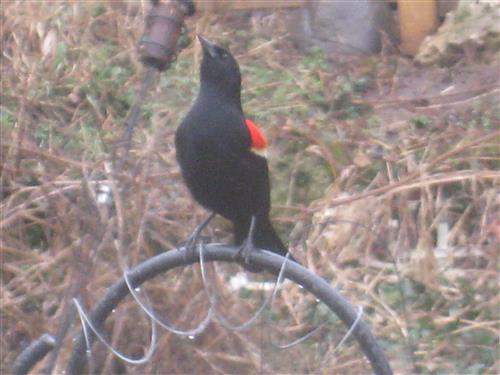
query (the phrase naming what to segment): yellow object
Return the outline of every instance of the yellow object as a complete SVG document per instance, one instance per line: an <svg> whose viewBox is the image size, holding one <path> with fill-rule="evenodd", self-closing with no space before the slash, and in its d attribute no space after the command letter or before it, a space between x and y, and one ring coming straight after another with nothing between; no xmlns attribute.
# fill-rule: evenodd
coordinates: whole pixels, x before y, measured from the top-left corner
<svg viewBox="0 0 500 375"><path fill-rule="evenodd" d="M420 45L424 38L435 31L438 23L437 16L437 9L436 0L398 0L398 4L401 38L401 49L403 53L413 55L417 53Z"/></svg>

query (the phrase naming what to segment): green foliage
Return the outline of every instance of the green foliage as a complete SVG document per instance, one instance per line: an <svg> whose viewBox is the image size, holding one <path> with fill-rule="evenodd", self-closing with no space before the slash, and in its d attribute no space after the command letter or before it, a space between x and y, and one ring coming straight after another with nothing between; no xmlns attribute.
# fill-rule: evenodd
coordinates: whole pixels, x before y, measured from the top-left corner
<svg viewBox="0 0 500 375"><path fill-rule="evenodd" d="M47 249L48 243L42 226L35 223L31 223L26 226L25 235L25 240L31 249L38 249L43 250Z"/></svg>
<svg viewBox="0 0 500 375"><path fill-rule="evenodd" d="M338 118L343 119L356 119L367 113L371 109L366 105L355 103L355 101L360 99L360 95L372 87L373 83L370 77L364 75L359 77L351 77L345 78L340 81L338 93L333 102L333 109L338 112Z"/></svg>
<svg viewBox="0 0 500 375"><path fill-rule="evenodd" d="M43 147L43 146L47 146L48 140L49 140L50 130L50 125L41 124L41 126L36 129L34 133L34 137L38 142L39 145Z"/></svg>
<svg viewBox="0 0 500 375"><path fill-rule="evenodd" d="M461 6L455 14L454 21L457 23L461 23L463 22L472 15L471 11L470 11L469 7L465 6Z"/></svg>
<svg viewBox="0 0 500 375"><path fill-rule="evenodd" d="M324 110L328 107L324 84L314 71L325 68L326 60L322 52L315 50L312 54L305 56L296 68L288 69L272 69L263 61L252 61L251 65L242 64L241 68L244 79L244 83L242 96L245 107L251 108L262 103L272 103L272 108L262 108L257 115L259 121L266 122L270 115L283 115L304 118L311 109L317 107Z"/></svg>
<svg viewBox="0 0 500 375"><path fill-rule="evenodd" d="M67 56L67 47L65 43L63 42L59 42L56 47L55 60L56 71L60 72L65 69L66 69L68 63Z"/></svg>
<svg viewBox="0 0 500 375"><path fill-rule="evenodd" d="M85 157L85 159L93 160L98 157L102 156L103 150L101 139L101 131L97 128L95 123L85 122L78 127L69 141L64 146L65 151L72 154L76 153L81 154Z"/></svg>
<svg viewBox="0 0 500 375"><path fill-rule="evenodd" d="M89 60L91 61L92 65L93 76L89 86L95 89L118 90L122 89L125 82L129 80L134 73L133 66L130 64L113 65L110 61L111 57L117 54L119 46L111 44L105 44L102 48L95 50L89 51Z"/></svg>
<svg viewBox="0 0 500 375"><path fill-rule="evenodd" d="M159 85L165 96L164 102L154 102L158 109L171 109L171 114L175 123L181 120L181 119L189 108L189 106L194 99L198 91L199 86L198 67L194 67L191 59L179 58L169 69L169 70L161 75Z"/></svg>
<svg viewBox="0 0 500 375"><path fill-rule="evenodd" d="M312 324L316 326L328 322L332 323L338 319L338 317L332 313L328 306L323 303L314 303L309 305L306 314L306 320Z"/></svg>
<svg viewBox="0 0 500 375"><path fill-rule="evenodd" d="M380 291L383 297L384 301L386 301L391 305L399 305L401 304L402 294L401 296L401 291L398 285L390 284L385 284L380 286Z"/></svg>
<svg viewBox="0 0 500 375"><path fill-rule="evenodd" d="M266 312L269 319L274 322L278 322L281 320L282 316L277 311L273 310L267 310Z"/></svg>
<svg viewBox="0 0 500 375"><path fill-rule="evenodd" d="M321 48L315 46L310 49L308 54L303 58L301 64L298 66L302 69L313 70L325 70L328 68L328 64L326 56L324 52Z"/></svg>
<svg viewBox="0 0 500 375"><path fill-rule="evenodd" d="M431 117L425 116L421 115L423 116L418 116L414 117L410 120L412 124L416 126L419 129L426 129L430 128L433 124L433 121Z"/></svg>
<svg viewBox="0 0 500 375"><path fill-rule="evenodd" d="M243 288L242 287L239 291L239 297L242 299L248 299L252 297L253 295L253 293L251 289Z"/></svg>
<svg viewBox="0 0 500 375"><path fill-rule="evenodd" d="M0 110L0 125L2 128L11 129L15 126L16 118L10 113L4 110Z"/></svg>
<svg viewBox="0 0 500 375"><path fill-rule="evenodd" d="M94 18L96 18L105 13L106 11L106 7L102 4L97 4L92 8L91 13Z"/></svg>
<svg viewBox="0 0 500 375"><path fill-rule="evenodd" d="M376 116L369 116L366 120L366 125L368 129L376 128L380 127L382 124L380 118L379 118Z"/></svg>

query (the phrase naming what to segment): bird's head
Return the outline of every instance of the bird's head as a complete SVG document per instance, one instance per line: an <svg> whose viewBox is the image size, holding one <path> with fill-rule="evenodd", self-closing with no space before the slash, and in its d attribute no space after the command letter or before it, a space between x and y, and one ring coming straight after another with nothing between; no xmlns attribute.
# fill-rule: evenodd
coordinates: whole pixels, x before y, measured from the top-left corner
<svg viewBox="0 0 500 375"><path fill-rule="evenodd" d="M198 38L202 47L203 53L203 57L200 70L200 79L202 83L209 83L218 87L223 91L231 95L237 94L238 99L239 98L241 87L241 75L238 63L228 50L211 42L199 35Z"/></svg>

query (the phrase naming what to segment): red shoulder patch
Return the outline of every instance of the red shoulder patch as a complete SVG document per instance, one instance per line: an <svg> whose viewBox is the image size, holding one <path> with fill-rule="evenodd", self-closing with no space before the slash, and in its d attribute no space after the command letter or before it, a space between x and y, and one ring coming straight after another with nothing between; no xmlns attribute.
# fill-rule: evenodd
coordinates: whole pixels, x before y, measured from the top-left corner
<svg viewBox="0 0 500 375"><path fill-rule="evenodd" d="M263 133L261 131L256 125L254 122L248 119L245 119L245 123L248 130L250 134L251 140L251 147L255 149L260 150L265 149L267 146L267 140Z"/></svg>

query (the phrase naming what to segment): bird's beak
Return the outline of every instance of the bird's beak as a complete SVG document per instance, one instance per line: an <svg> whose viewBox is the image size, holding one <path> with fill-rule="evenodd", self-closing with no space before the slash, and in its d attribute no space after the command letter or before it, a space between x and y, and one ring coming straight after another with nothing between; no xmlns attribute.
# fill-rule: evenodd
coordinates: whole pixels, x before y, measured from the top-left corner
<svg viewBox="0 0 500 375"><path fill-rule="evenodd" d="M202 37L201 35L197 34L197 36L203 49L204 53L208 53L212 58L216 57L217 54L215 48L215 44Z"/></svg>

